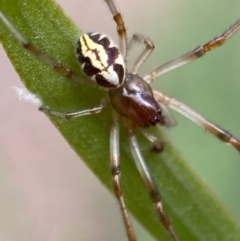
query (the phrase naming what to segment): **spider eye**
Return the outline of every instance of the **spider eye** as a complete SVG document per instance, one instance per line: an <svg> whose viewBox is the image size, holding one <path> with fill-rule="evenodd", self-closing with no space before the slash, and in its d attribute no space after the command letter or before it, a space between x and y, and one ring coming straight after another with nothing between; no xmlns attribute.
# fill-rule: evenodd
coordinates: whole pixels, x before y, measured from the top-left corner
<svg viewBox="0 0 240 241"><path fill-rule="evenodd" d="M89 77L101 87L106 90L110 89L119 88L123 84L125 77L125 72L126 72L124 60L118 48L112 40L111 40L105 35L96 32L94 33L88 33L81 35L77 43L77 47L76 52L78 60L82 68L84 73Z"/></svg>

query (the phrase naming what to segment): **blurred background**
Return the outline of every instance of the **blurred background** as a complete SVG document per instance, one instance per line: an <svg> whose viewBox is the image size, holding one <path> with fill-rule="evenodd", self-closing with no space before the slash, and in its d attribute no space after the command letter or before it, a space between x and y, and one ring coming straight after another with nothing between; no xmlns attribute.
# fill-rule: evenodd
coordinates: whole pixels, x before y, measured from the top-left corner
<svg viewBox="0 0 240 241"><path fill-rule="evenodd" d="M118 240L127 240L116 201L84 165L45 116L37 110L35 106L19 101L14 86L21 86L21 82L1 47L0 49L0 78L1 82L0 95L0 227L0 240L8 241L77 240ZM129 37L134 33L140 33L151 38L154 42L156 47L154 52L144 65L140 73L144 74L161 64L190 50L214 37L218 36L239 18L240 1L236 0L222 3L216 0L205 0L196 2L188 0L179 1L139 0L121 0L116 3L125 20ZM240 138L240 112L239 108L240 98L240 49L239 45L240 31L221 48L194 62L169 73L154 82L153 86L189 105L192 108ZM185 118L173 112L174 116L178 121L178 127L167 131L172 141L186 158L191 166L201 178L218 197L235 218L240 219L240 157L236 150L222 143ZM94 0L57 0L66 12L83 31L101 31L107 34L117 41L115 25L104 1ZM136 223L139 240L152 240L147 236L143 236L141 228ZM129 66L135 59L135 53L143 48L140 44L129 57Z"/></svg>

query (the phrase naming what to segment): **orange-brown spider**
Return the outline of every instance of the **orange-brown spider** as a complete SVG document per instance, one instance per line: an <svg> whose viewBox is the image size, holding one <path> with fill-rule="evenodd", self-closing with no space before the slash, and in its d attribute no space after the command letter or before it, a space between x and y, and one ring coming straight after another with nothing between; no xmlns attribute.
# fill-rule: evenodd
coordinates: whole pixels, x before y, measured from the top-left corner
<svg viewBox="0 0 240 241"><path fill-rule="evenodd" d="M206 53L220 46L237 31L240 29L240 21L238 21L228 30L220 36L193 50L181 56L158 67L142 78L138 74L139 68L152 52L154 46L151 40L138 34L134 34L130 41L127 42L126 31L122 17L116 8L114 2L110 0L105 0L116 22L120 48L118 50L112 41L106 36L99 33L87 34L81 35L77 45L77 56L83 70L100 87L108 91L108 96L102 100L99 106L84 110L73 112L62 113L45 107L40 107L40 110L46 113L68 119L91 114L96 114L104 110L108 102L112 104L115 110L113 114L113 124L111 129L110 138L111 165L112 179L115 194L119 202L129 241L134 241L136 238L127 211L122 193L120 182L119 136L119 120L122 119L127 130L130 147L134 160L144 181L150 197L153 203L160 221L172 239L175 241L179 240L174 230L165 213L162 205L161 196L155 184L140 152L135 135L134 131L137 127L147 139L152 142L157 151L163 151L163 144L154 136L146 131L143 127L159 124L170 127L176 124L174 120L167 110L166 106L174 109L179 112L217 137L221 140L230 144L240 152L240 142L229 133L213 123L209 121L187 106L180 102L156 90L152 90L148 84L161 75L169 71L194 60L202 56ZM39 50L30 42L22 36L8 20L3 13L0 13L0 18L24 47L39 58L51 65L57 71L68 78L82 83L82 79L75 75L72 71L65 68ZM126 72L125 59L127 52L135 41L145 44L146 48L136 61L131 72ZM106 76L112 76L115 74L114 80L110 79ZM164 115L161 110L165 110Z"/></svg>

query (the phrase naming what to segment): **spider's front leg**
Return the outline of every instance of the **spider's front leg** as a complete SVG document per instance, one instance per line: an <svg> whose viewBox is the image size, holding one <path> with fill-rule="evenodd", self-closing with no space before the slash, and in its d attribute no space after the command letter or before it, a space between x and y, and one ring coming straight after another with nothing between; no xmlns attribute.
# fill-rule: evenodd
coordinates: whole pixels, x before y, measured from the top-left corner
<svg viewBox="0 0 240 241"><path fill-rule="evenodd" d="M230 28L221 35L218 37L214 38L208 42L186 53L181 56L161 65L142 78L148 83L150 83L158 77L174 69L191 62L201 57L206 54L206 53L215 49L221 46L231 37L238 31L240 30L240 20L237 21L237 22L233 24Z"/></svg>
<svg viewBox="0 0 240 241"><path fill-rule="evenodd" d="M99 105L95 107L82 110L69 112L61 112L49 109L49 108L42 106L38 109L41 111L45 113L45 114L52 115L66 119L70 119L79 117L87 115L97 114L105 110L105 109L107 105L107 101L106 99L102 99Z"/></svg>

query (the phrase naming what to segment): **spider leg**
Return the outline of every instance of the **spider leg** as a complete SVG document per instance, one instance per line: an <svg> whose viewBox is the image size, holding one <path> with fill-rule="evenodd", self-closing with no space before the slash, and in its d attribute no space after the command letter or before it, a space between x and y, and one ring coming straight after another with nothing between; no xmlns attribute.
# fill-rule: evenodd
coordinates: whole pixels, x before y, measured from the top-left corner
<svg viewBox="0 0 240 241"><path fill-rule="evenodd" d="M163 143L156 137L150 133L146 131L146 130L142 128L138 128L142 135L149 141L153 144L153 150L157 152L162 152L164 147Z"/></svg>
<svg viewBox="0 0 240 241"><path fill-rule="evenodd" d="M132 69L131 73L137 75L139 70L139 69L143 63L150 55L154 49L155 46L154 45L151 39L147 38L146 38L142 35L138 34L134 34L131 39L128 45L128 52L129 50L135 42L138 42L146 45L146 47L142 53L135 62Z"/></svg>
<svg viewBox="0 0 240 241"><path fill-rule="evenodd" d="M144 182L150 198L154 206L159 219L159 220L170 236L173 241L179 241L179 240L163 208L162 198L160 193L152 177L140 152L136 137L132 129L128 127L127 131L128 133L128 137L130 145L131 152L139 172Z"/></svg>
<svg viewBox="0 0 240 241"><path fill-rule="evenodd" d="M162 103L180 113L206 130L218 138L222 141L232 145L235 148L239 151L240 151L240 141L225 130L212 122L208 120L192 109L186 105L177 100L166 95L157 90L153 90L154 96L154 97L158 103Z"/></svg>
<svg viewBox="0 0 240 241"><path fill-rule="evenodd" d="M124 21L122 17L121 13L119 13L116 7L116 5L114 1L112 0L105 0L105 1L109 8L113 16L115 23L116 21L118 35L119 37L120 51L124 58L125 60L127 49L127 38L126 29L124 23Z"/></svg>
<svg viewBox="0 0 240 241"><path fill-rule="evenodd" d="M163 64L146 75L142 78L148 83L150 83L155 79L161 75L162 75L172 70L197 59L204 55L208 52L213 50L221 46L235 33L239 30L240 30L240 20L239 20L221 35L218 37L214 38L208 42L203 45L196 48L191 51L190 51L179 57L168 62Z"/></svg>
<svg viewBox="0 0 240 241"><path fill-rule="evenodd" d="M91 86L95 86L95 84L91 81L88 82L76 75L69 69L65 68L62 64L56 61L52 58L50 57L46 54L42 52L36 47L28 40L17 30L6 16L0 10L0 19L5 25L12 34L18 41L22 46L24 48L32 54L34 55L40 60L51 66L56 71L60 74L69 79L79 83Z"/></svg>
<svg viewBox="0 0 240 241"><path fill-rule="evenodd" d="M153 148L152 150L159 153L163 151L164 150L164 146L163 144L158 138L147 131L144 128L138 127L138 129L145 138L153 144ZM162 124L166 127L172 127L177 125L177 123L173 116L172 115L167 107L162 103L158 103L162 110L164 110L164 116L163 114L164 124Z"/></svg>
<svg viewBox="0 0 240 241"><path fill-rule="evenodd" d="M70 112L61 112L49 109L49 108L42 106L38 109L41 111L45 113L46 114L52 115L63 118L68 119L76 118L79 117L87 115L97 114L101 112L106 108L107 104L106 100L104 98L99 105L95 107L78 111Z"/></svg>
<svg viewBox="0 0 240 241"><path fill-rule="evenodd" d="M122 216L129 241L136 241L136 239L129 216L125 203L124 199L120 182L120 175L121 171L120 167L119 148L119 125L118 118L116 114L113 114L113 122L110 134L110 154L111 164L110 162L112 177L112 182L113 188L115 195L118 200Z"/></svg>
<svg viewBox="0 0 240 241"><path fill-rule="evenodd" d="M173 127L177 125L177 122L174 117L166 106L162 103L158 103L161 109L164 114L163 113L164 121L164 126L167 127Z"/></svg>

